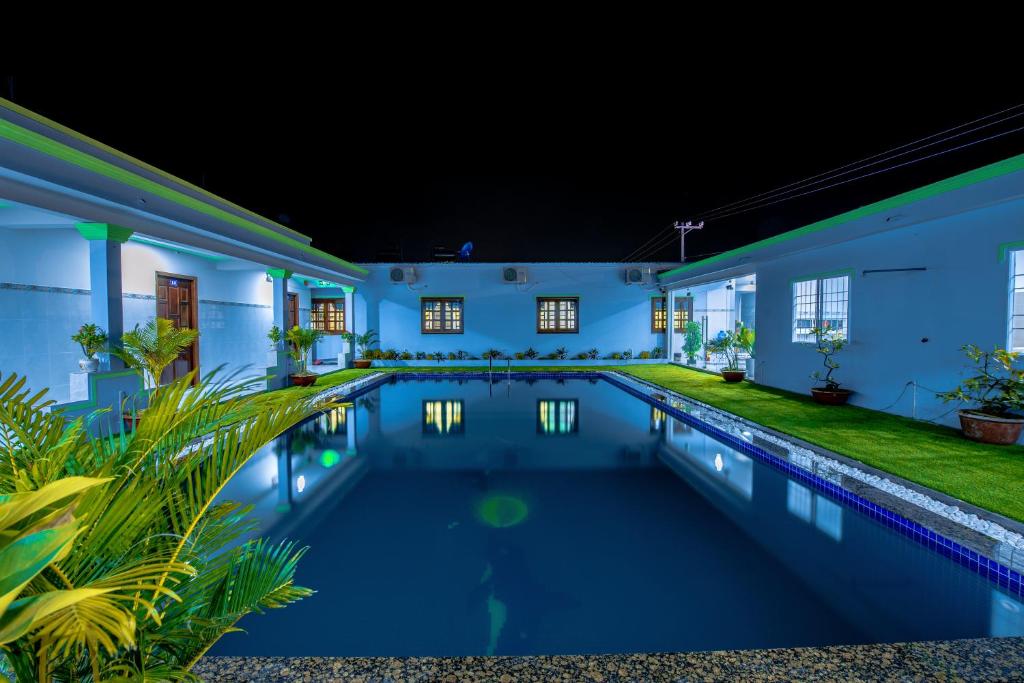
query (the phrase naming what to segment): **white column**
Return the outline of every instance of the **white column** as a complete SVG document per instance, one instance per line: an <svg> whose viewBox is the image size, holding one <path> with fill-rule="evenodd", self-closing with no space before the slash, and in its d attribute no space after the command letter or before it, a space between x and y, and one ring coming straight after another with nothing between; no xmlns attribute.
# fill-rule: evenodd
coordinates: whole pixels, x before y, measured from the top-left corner
<svg viewBox="0 0 1024 683"><path fill-rule="evenodd" d="M288 292L288 281L293 273L284 269L270 269L266 272L273 280L273 322L282 332L282 336L288 331L288 313L289 309ZM275 371L269 374L274 374L271 388L281 388L289 385L290 359L285 350L285 344L283 340L278 346L276 353L277 363Z"/></svg>
<svg viewBox="0 0 1024 683"><path fill-rule="evenodd" d="M106 331L109 345L116 348L120 343L124 328L123 319L121 246L134 233L130 230L119 226L103 223L78 223L75 228L89 243L90 289L91 321ZM111 355L109 361L111 370L124 369L124 364L115 356Z"/></svg>
<svg viewBox="0 0 1024 683"><path fill-rule="evenodd" d="M673 361L678 342L675 333L674 322L675 314L675 294L673 290L666 290L666 311L667 315L666 332L666 357L669 362Z"/></svg>
<svg viewBox="0 0 1024 683"><path fill-rule="evenodd" d="M343 284L342 288L344 292L345 322L346 331L351 332L355 332L355 320L354 297L355 287ZM350 360L354 359L355 353L355 348L354 341L343 342L346 362L346 366Z"/></svg>

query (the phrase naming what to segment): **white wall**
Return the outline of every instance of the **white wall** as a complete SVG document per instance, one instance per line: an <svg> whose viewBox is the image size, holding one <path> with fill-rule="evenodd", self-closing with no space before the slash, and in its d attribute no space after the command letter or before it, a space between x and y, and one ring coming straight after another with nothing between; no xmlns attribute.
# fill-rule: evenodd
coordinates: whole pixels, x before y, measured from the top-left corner
<svg viewBox="0 0 1024 683"><path fill-rule="evenodd" d="M846 269L853 271L850 287L850 345L836 358L842 367L834 373L843 385L856 391L851 402L910 416L913 410L911 390L897 401L907 382L913 380L932 390L951 390L961 379L967 361L958 348L969 342L989 349L1007 345L1009 272L1010 262L999 258L1000 244L1024 240L1024 201L1018 200L757 264L757 381L765 384L804 393L814 384L808 375L822 367L813 346L791 342L793 278ZM935 419L955 407L938 401L930 390L917 390L917 418ZM864 269L926 267L924 272L861 274ZM955 422L955 411L941 418L948 424Z"/></svg>
<svg viewBox="0 0 1024 683"><path fill-rule="evenodd" d="M362 332L368 327L379 331L382 348L426 352L463 350L477 357L492 347L510 354L533 346L543 356L564 345L570 356L596 347L602 356L631 349L634 355L666 345L664 333L651 333L651 297L660 294L654 285L625 285L622 264L528 264L528 284L512 285L501 282L502 264L450 263L416 265L417 282L411 286L390 283L388 277L389 265L371 265L367 281L356 288L356 330ZM465 332L461 334L422 334L420 330L420 297L460 296L465 298ZM537 334L536 329L536 296L580 296L580 332L576 334Z"/></svg>

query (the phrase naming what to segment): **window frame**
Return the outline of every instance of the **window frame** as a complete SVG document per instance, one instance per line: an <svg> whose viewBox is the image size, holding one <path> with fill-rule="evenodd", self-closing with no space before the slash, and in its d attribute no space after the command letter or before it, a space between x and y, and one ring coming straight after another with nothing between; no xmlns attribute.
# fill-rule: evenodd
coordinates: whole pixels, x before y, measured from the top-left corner
<svg viewBox="0 0 1024 683"><path fill-rule="evenodd" d="M316 330L320 330L326 335L339 335L347 332L347 319L345 307L345 299L342 297L318 297L316 298L311 298L310 317L310 328ZM337 318L340 312L340 327L333 326L329 328L327 325L328 319L326 305L329 303L334 306ZM324 304L323 316L322 320L317 321L317 304Z"/></svg>
<svg viewBox="0 0 1024 683"><path fill-rule="evenodd" d="M452 296L438 296L434 297L420 297L420 334L464 334L465 326L465 298ZM433 303L441 303L440 315L441 329L428 329L426 316L427 310L427 305ZM451 317L446 315L445 305L452 302L458 302L458 328L446 327L446 321L450 323Z"/></svg>
<svg viewBox="0 0 1024 683"><path fill-rule="evenodd" d="M538 296L536 299L536 334L579 334L580 326L580 296ZM555 324L555 329L546 329L542 328L542 313L546 302L572 302L573 306L573 320L574 324L573 328L560 327L559 307L556 305L554 322Z"/></svg>
<svg viewBox="0 0 1024 683"><path fill-rule="evenodd" d="M679 333L685 332L685 324L693 320L693 296L684 296L682 297L675 297L677 303L684 302L684 305L681 307L677 305L673 309L673 331ZM687 317L685 321L682 320L682 315L683 310L687 313ZM677 320L682 324L676 325Z"/></svg>
<svg viewBox="0 0 1024 683"><path fill-rule="evenodd" d="M1012 352L1024 352L1024 345L1014 347L1014 329L1024 330L1024 313L1015 314L1015 300L1018 293L1024 300L1024 273L1017 276L1018 258L1024 266L1024 249L1007 249L1009 267L1008 290L1008 308L1006 349ZM1021 281L1021 286L1017 287L1018 277ZM1020 328L1015 326L1019 318Z"/></svg>
<svg viewBox="0 0 1024 683"><path fill-rule="evenodd" d="M791 339L794 344L812 344L816 343L812 333L798 333L797 320L809 320L811 324L810 329L818 328L825 319L824 312L829 303L826 296L838 294L843 297L843 317L831 316L827 320L842 320L843 324L841 329L844 340L850 341L851 317L852 271L839 271L791 280ZM813 296L813 312L810 316L798 315L800 306L809 304L798 300L802 297ZM845 279L845 287L838 289L833 292L823 291L825 281ZM813 282L813 291L810 295L800 292L800 286Z"/></svg>
<svg viewBox="0 0 1024 683"><path fill-rule="evenodd" d="M668 315L667 296L651 296L651 332L661 334L668 332ZM662 321L662 326L658 327L657 320L658 322L659 314ZM660 312L658 308L659 301L661 305Z"/></svg>

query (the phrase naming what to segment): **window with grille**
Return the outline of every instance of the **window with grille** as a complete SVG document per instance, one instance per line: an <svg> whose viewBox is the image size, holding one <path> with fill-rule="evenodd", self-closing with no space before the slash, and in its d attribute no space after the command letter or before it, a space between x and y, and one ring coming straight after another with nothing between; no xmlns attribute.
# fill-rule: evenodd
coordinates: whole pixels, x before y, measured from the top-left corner
<svg viewBox="0 0 1024 683"><path fill-rule="evenodd" d="M464 299L460 297L447 297L443 298L421 298L421 332L425 334L462 334L464 329L463 323Z"/></svg>
<svg viewBox="0 0 1024 683"><path fill-rule="evenodd" d="M673 311L673 327L676 332L681 332L685 331L686 323L693 319L693 301L692 297L683 297L675 299L675 307Z"/></svg>
<svg viewBox="0 0 1024 683"><path fill-rule="evenodd" d="M1008 348L1013 351L1024 351L1024 250L1011 252L1010 312L1010 324Z"/></svg>
<svg viewBox="0 0 1024 683"><path fill-rule="evenodd" d="M344 299L313 299L311 303L310 322L312 329L320 330L328 334L339 334L345 331L345 314Z"/></svg>
<svg viewBox="0 0 1024 683"><path fill-rule="evenodd" d="M667 299L664 297L655 297L651 299L651 332L665 332L667 328Z"/></svg>
<svg viewBox="0 0 1024 683"><path fill-rule="evenodd" d="M849 275L843 275L834 277L818 278L793 282L793 342L815 342L815 337L813 332L815 328L838 331L844 337L849 338Z"/></svg>
<svg viewBox="0 0 1024 683"><path fill-rule="evenodd" d="M537 333L578 333L579 329L578 313L579 297L537 297Z"/></svg>

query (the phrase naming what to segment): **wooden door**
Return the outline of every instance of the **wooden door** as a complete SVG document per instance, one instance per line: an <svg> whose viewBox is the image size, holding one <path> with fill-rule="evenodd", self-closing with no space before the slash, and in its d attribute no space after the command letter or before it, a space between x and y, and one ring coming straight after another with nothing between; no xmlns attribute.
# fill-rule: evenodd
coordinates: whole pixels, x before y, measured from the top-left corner
<svg viewBox="0 0 1024 683"><path fill-rule="evenodd" d="M295 326L299 325L299 314L297 294L293 293L288 293L288 330Z"/></svg>
<svg viewBox="0 0 1024 683"><path fill-rule="evenodd" d="M156 285L157 293L157 316L171 320L176 327L197 329L196 282L194 278L158 273ZM176 360L167 367L161 377L161 384L165 384L186 374L197 367L198 361L197 341L182 351Z"/></svg>

